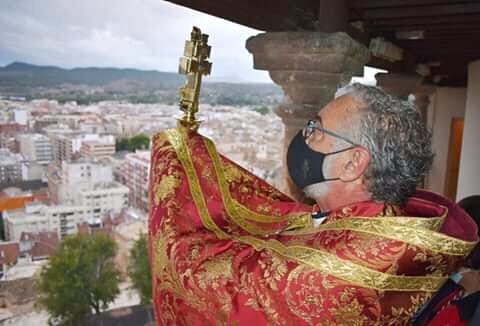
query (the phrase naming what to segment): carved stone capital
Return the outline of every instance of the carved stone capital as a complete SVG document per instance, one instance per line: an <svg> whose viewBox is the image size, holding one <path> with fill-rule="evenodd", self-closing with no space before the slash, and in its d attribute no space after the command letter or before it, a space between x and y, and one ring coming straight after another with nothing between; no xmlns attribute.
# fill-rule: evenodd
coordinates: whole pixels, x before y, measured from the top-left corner
<svg viewBox="0 0 480 326"><path fill-rule="evenodd" d="M347 84L353 75L362 75L363 67L369 58L368 50L362 45L344 33L302 32L267 32L247 39L246 47L253 56L255 69L268 70L273 81L282 87L289 100L295 104L303 104L322 107L331 100L338 87Z"/></svg>

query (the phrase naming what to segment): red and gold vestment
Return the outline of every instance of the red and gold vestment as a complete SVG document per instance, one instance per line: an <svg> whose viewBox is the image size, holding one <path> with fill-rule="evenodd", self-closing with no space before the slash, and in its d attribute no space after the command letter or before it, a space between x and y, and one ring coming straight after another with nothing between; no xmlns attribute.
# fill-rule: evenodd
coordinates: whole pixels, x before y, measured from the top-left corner
<svg viewBox="0 0 480 326"><path fill-rule="evenodd" d="M314 208L294 201L260 179L218 154L212 142L196 133L180 129L162 132L153 138L150 183L149 249L152 267L153 295L156 319L158 325L404 325L458 267L477 242L476 225L464 212L441 197L427 192L420 192L400 208L370 201L358 203L333 211L319 227L313 228L311 214Z"/></svg>

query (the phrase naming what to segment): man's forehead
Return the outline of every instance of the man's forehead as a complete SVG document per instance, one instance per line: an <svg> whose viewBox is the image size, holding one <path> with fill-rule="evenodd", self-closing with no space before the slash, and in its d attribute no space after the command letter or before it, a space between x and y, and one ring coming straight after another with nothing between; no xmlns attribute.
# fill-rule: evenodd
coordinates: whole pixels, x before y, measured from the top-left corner
<svg viewBox="0 0 480 326"><path fill-rule="evenodd" d="M356 113L362 106L360 102L352 96L348 94L345 94L335 99L330 102L317 113L317 117L321 119L327 119L331 116L335 116L335 117L339 118L351 115Z"/></svg>

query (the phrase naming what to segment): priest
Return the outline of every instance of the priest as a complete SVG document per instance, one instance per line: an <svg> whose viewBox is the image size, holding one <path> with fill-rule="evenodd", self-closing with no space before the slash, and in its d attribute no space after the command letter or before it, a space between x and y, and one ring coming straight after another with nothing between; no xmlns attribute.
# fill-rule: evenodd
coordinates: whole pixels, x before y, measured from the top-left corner
<svg viewBox="0 0 480 326"><path fill-rule="evenodd" d="M414 105L395 98L377 88L355 84L343 90L335 100L319 110L316 118L307 122L290 144L287 155L288 170L294 183L318 203L312 207L294 201L263 181L219 154L211 141L183 125L154 136L150 180L150 253L153 275L153 294L157 324L166 325L404 325L461 264L478 240L476 226L469 216L456 205L439 195L416 189L432 163L431 137Z"/></svg>

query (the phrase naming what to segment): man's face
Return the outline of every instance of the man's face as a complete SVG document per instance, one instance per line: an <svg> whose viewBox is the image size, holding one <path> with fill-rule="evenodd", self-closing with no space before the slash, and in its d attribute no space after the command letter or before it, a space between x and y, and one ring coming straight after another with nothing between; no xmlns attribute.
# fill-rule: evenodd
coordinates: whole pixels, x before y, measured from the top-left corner
<svg viewBox="0 0 480 326"><path fill-rule="evenodd" d="M348 132L353 128L357 128L358 118L357 113L362 104L349 95L344 95L330 102L318 112L317 118L323 128L336 133L347 138L351 138ZM310 148L316 151L327 154L347 148L352 146L351 144L343 140L330 135L321 131L316 130L307 140L307 143ZM339 180L319 183L306 187L304 190L307 196L319 200L326 197L343 192L347 184ZM338 178L342 175L350 157L348 151L332 155L328 155L325 159L323 166L323 174L327 179Z"/></svg>
<svg viewBox="0 0 480 326"><path fill-rule="evenodd" d="M345 132L354 126L350 125L356 120L351 116L356 114L361 104L352 97L348 95L344 95L330 102L318 112L317 117L322 127L345 137L350 138ZM307 140L307 144L314 150L319 152L328 153L350 146L350 144L332 136L316 130Z"/></svg>

